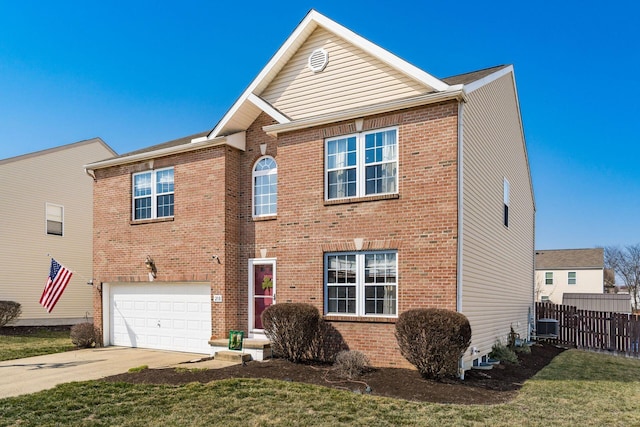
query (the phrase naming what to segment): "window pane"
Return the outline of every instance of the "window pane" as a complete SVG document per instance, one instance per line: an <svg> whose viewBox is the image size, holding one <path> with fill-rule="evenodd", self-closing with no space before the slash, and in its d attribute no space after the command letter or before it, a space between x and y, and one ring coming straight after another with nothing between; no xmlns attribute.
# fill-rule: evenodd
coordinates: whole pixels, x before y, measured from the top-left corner
<svg viewBox="0 0 640 427"><path fill-rule="evenodd" d="M151 179L152 177L150 172L148 173L134 175L134 196L137 197L151 195L152 188L151 185Z"/></svg>
<svg viewBox="0 0 640 427"><path fill-rule="evenodd" d="M396 315L396 285L386 285L384 286L365 286L365 314L371 314Z"/></svg>
<svg viewBox="0 0 640 427"><path fill-rule="evenodd" d="M174 173L173 169L166 169L168 170L156 171L156 190L158 194L165 193L174 192Z"/></svg>
<svg viewBox="0 0 640 427"><path fill-rule="evenodd" d="M328 289L328 303L327 308L328 312L337 313L355 313L356 302L355 299L355 286L330 286Z"/></svg>
<svg viewBox="0 0 640 427"><path fill-rule="evenodd" d="M48 220L46 221L47 225L47 234L54 235L62 236L63 234L63 223L61 222Z"/></svg>
<svg viewBox="0 0 640 427"><path fill-rule="evenodd" d="M147 219L151 218L151 197L144 197L146 198L135 199L135 219Z"/></svg>
<svg viewBox="0 0 640 427"><path fill-rule="evenodd" d="M337 198L352 197L356 195L356 168L351 169L347 169L329 172L328 177L329 186L328 191L328 199Z"/></svg>
<svg viewBox="0 0 640 427"><path fill-rule="evenodd" d="M165 217L174 215L174 194L167 194L169 195L158 196L157 201L157 217Z"/></svg>

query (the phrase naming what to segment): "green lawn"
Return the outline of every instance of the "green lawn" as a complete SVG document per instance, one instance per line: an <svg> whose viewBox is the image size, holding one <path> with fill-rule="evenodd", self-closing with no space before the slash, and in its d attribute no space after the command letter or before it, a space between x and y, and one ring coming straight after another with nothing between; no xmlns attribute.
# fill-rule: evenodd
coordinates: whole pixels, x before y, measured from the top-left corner
<svg viewBox="0 0 640 427"><path fill-rule="evenodd" d="M205 385L194 383L178 387L103 383L98 381L79 382L62 385L50 390L28 395L0 400L0 425L40 426L51 425L191 426L206 425L253 426L338 426L387 426L408 425L431 426L455 425L466 426L576 426L640 426L640 361L573 350L563 353L525 385L513 402L492 406L471 406L418 403L358 394L303 384L265 380L238 379L215 382Z"/></svg>
<svg viewBox="0 0 640 427"><path fill-rule="evenodd" d="M0 335L0 361L17 359L19 358L35 356L62 352L71 350L75 348L71 341L69 331L44 331L32 334L20 336Z"/></svg>

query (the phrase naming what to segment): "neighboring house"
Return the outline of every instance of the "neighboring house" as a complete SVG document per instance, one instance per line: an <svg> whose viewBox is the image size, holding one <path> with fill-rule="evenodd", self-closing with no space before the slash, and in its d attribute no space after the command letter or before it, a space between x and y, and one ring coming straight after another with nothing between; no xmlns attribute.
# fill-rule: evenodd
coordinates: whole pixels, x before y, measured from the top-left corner
<svg viewBox="0 0 640 427"><path fill-rule="evenodd" d="M474 330L471 347L462 360L464 370L487 355L497 339L505 340L511 327L526 337L534 298L534 199L512 66L501 66L443 79L437 79L312 10L213 130L88 165L95 175L94 279L96 323L103 331L104 343L207 353L209 338L226 338L231 330L242 330L247 337L264 338L260 315L270 303L301 302L314 304L351 349L364 351L376 366L410 366L399 352L394 333L397 315L412 308L435 307L460 311L468 317Z"/></svg>
<svg viewBox="0 0 640 427"><path fill-rule="evenodd" d="M599 311L632 314L631 296L627 294L587 293L564 293L562 304L573 306L581 310Z"/></svg>
<svg viewBox="0 0 640 427"><path fill-rule="evenodd" d="M558 304L563 304L563 293L594 293L603 294L605 286L604 252L603 248L589 249L541 250L535 252L536 276L536 297L538 301L548 301Z"/></svg>
<svg viewBox="0 0 640 427"><path fill-rule="evenodd" d="M22 307L22 315L13 325L70 325L87 318L91 320L93 315L92 290L86 283L92 276L93 179L85 173L83 167L86 163L114 156L116 153L99 138L83 141L6 159L0 161L0 197L3 203L0 225L1 244L0 249L0 262L3 267L3 273L0 277L0 300L18 301ZM49 254L75 273L53 311L49 313L38 303L49 273L50 261Z"/></svg>

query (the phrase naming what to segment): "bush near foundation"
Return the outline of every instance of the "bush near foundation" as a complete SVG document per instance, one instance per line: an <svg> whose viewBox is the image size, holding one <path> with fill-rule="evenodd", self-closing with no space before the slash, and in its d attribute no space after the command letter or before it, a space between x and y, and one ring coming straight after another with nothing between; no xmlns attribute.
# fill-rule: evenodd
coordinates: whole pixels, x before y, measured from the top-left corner
<svg viewBox="0 0 640 427"><path fill-rule="evenodd" d="M369 360L365 354L356 350L352 350L350 351L342 351L337 354L335 358L334 369L339 377L350 379L353 379L360 376L369 366Z"/></svg>
<svg viewBox="0 0 640 427"><path fill-rule="evenodd" d="M20 303L13 301L0 301L0 328L6 325L20 316L22 312Z"/></svg>
<svg viewBox="0 0 640 427"><path fill-rule="evenodd" d="M88 348L94 346L96 342L97 333L93 323L87 322L76 324L71 327L70 334L71 340L73 344L80 348Z"/></svg>
<svg viewBox="0 0 640 427"><path fill-rule="evenodd" d="M458 363L460 358L469 346L471 339L471 329L468 319L463 314L448 310L432 308L425 309L415 309L404 312L398 317L395 334L402 355L415 366L423 377L437 380L458 375Z"/></svg>
<svg viewBox="0 0 640 427"><path fill-rule="evenodd" d="M302 361L308 353L318 331L320 319L320 314L316 307L303 303L280 303L269 306L262 314L262 321L265 333L271 342L272 348L275 354L296 363Z"/></svg>

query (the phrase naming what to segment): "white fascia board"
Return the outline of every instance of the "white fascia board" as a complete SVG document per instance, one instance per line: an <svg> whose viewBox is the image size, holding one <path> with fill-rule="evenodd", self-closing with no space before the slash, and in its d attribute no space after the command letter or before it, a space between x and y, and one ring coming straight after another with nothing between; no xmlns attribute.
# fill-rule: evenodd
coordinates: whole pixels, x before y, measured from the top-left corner
<svg viewBox="0 0 640 427"><path fill-rule="evenodd" d="M231 143L235 134L228 137L224 137L213 139L207 139L202 141L187 143L172 147L145 152L122 157L95 162L84 166L85 170L92 171L109 167L149 160L169 155L192 151L204 148L212 147L224 144L228 144L240 149L245 150L243 145L241 149L238 145L241 137L236 137L231 145ZM196 138L200 140L203 138Z"/></svg>
<svg viewBox="0 0 640 427"><path fill-rule="evenodd" d="M218 133L221 131L253 93L254 91L265 79L278 64L295 43L304 33L308 26L312 24L314 11L311 11L303 20L276 53L229 110L212 131L209 135L210 138L215 138L219 136Z"/></svg>
<svg viewBox="0 0 640 427"><path fill-rule="evenodd" d="M268 125L262 128L266 133L272 136L276 136L280 133L288 132L357 118L409 108L450 100L466 101L462 85L450 86L455 89L442 92L431 93L411 98L406 98L387 102L371 106L367 106L344 111L317 116L305 119L298 120L283 124Z"/></svg>
<svg viewBox="0 0 640 427"><path fill-rule="evenodd" d="M281 124L285 123L289 123L291 120L275 108L261 98L250 92L247 99L279 123Z"/></svg>
<svg viewBox="0 0 640 427"><path fill-rule="evenodd" d="M510 65L471 83L465 85L465 92L470 93L508 74L514 72L513 65Z"/></svg>
<svg viewBox="0 0 640 427"><path fill-rule="evenodd" d="M321 26L334 33L372 55L416 80L438 91L443 91L449 88L449 85L409 63L388 51L362 37L345 27L317 12L312 10L310 14L315 21Z"/></svg>

